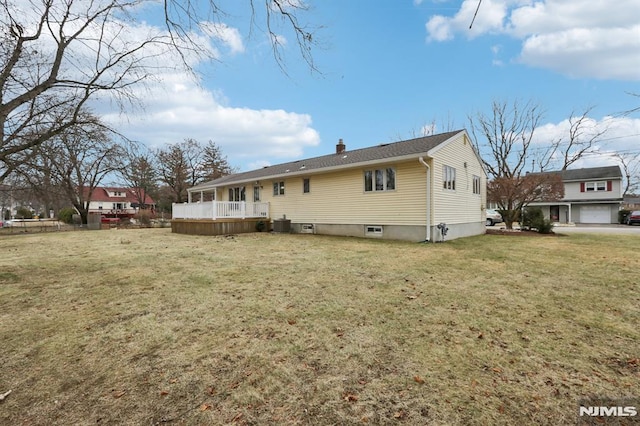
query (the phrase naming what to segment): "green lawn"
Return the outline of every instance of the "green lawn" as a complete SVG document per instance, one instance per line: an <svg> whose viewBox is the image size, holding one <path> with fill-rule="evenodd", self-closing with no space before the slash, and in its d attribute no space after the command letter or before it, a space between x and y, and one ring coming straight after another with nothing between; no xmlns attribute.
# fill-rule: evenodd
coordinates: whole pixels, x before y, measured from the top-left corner
<svg viewBox="0 0 640 426"><path fill-rule="evenodd" d="M640 240L636 237L583 235L541 237L479 236L434 245L306 235L247 234L230 237L200 237L172 234L166 229L141 229L0 236L0 392L13 391L0 405L0 424L96 424L100 425L143 424L465 424L576 424L579 399L587 396L640 397Z"/></svg>

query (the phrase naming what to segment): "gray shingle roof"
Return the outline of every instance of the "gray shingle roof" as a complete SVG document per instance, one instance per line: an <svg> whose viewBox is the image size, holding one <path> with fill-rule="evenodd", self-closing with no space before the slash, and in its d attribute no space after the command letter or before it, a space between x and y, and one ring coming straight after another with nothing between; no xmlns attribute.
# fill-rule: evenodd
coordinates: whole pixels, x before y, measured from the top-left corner
<svg viewBox="0 0 640 426"><path fill-rule="evenodd" d="M372 161L390 159L412 155L425 154L430 150L451 138L464 130L459 130L450 132L391 143L385 143L372 147L359 149L351 151L347 150L339 154L333 154L274 165L255 170L228 175L215 180L203 183L191 188L190 191L201 189L276 177L285 176L290 173L297 174L344 166L355 165Z"/></svg>
<svg viewBox="0 0 640 426"><path fill-rule="evenodd" d="M619 166L607 166L603 167L583 168L580 169L566 170L562 171L562 177L564 181L573 181L595 179L622 178L622 173Z"/></svg>
<svg viewBox="0 0 640 426"><path fill-rule="evenodd" d="M622 173L619 166L605 166L603 167L599 167L575 169L570 169L566 170L532 173L533 174L538 174L542 175L547 174L560 174L564 182L573 181L602 180L603 179L622 179Z"/></svg>

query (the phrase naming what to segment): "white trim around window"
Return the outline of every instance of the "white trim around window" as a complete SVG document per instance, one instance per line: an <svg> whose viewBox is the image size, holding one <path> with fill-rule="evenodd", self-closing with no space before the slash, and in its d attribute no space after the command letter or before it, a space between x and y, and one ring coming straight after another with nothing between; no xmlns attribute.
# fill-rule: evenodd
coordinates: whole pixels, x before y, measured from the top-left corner
<svg viewBox="0 0 640 426"><path fill-rule="evenodd" d="M285 182L283 181L279 181L277 182L273 182L273 195L275 196L284 195L285 193Z"/></svg>
<svg viewBox="0 0 640 426"><path fill-rule="evenodd" d="M364 171L364 191L369 192L392 191L396 189L396 172L394 167L388 167L383 169L367 170Z"/></svg>
<svg viewBox="0 0 640 426"><path fill-rule="evenodd" d="M443 165L443 189L452 191L456 191L456 169L450 166Z"/></svg>
<svg viewBox="0 0 640 426"><path fill-rule="evenodd" d="M474 175L472 176L473 182L473 194L481 195L481 180L480 176Z"/></svg>

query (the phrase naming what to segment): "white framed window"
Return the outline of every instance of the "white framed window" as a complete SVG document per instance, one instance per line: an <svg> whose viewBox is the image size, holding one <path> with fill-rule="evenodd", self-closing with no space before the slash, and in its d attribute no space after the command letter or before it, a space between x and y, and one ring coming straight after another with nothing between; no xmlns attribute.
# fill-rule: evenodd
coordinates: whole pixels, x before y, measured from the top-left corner
<svg viewBox="0 0 640 426"><path fill-rule="evenodd" d="M606 191L607 185L605 181L600 181L596 182L587 182L585 186L587 192L589 192Z"/></svg>
<svg viewBox="0 0 640 426"><path fill-rule="evenodd" d="M444 165L443 168L443 189L448 190L455 191L456 187L456 169L450 166Z"/></svg>
<svg viewBox="0 0 640 426"><path fill-rule="evenodd" d="M395 190L396 184L396 173L394 168L390 167L389 168L370 170L366 170L364 173L364 188L365 192L388 191Z"/></svg>
<svg viewBox="0 0 640 426"><path fill-rule="evenodd" d="M253 187L253 201L255 202L259 202L260 200L260 186L257 186L257 185Z"/></svg>
<svg viewBox="0 0 640 426"><path fill-rule="evenodd" d="M281 182L273 182L273 194L274 196L283 195L285 194L285 185L284 181L279 181Z"/></svg>
<svg viewBox="0 0 640 426"><path fill-rule="evenodd" d="M309 193L310 191L310 179L308 178L304 178L303 181L303 193Z"/></svg>
<svg viewBox="0 0 640 426"><path fill-rule="evenodd" d="M481 179L479 176L473 175L473 194L480 194L481 192Z"/></svg>
<svg viewBox="0 0 640 426"><path fill-rule="evenodd" d="M229 188L229 201L236 201L234 202L242 201L246 201L245 187L243 186L244 187L239 187Z"/></svg>

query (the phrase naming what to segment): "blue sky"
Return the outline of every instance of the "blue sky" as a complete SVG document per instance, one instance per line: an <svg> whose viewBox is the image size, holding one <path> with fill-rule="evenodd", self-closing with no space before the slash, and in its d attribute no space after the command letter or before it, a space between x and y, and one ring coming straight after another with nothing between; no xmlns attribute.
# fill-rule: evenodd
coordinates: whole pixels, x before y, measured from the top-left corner
<svg viewBox="0 0 640 426"><path fill-rule="evenodd" d="M592 126L608 128L598 156L590 156L576 166L590 166L613 162L607 155L614 150L640 154L640 114L613 118L614 114L640 106L640 98L628 93L640 94L640 0L603 1L563 0L483 0L472 29L468 30L478 0L453 1L439 0L328 0L307 2L311 9L301 16L302 21L321 28L316 33L318 45L312 53L320 73L312 73L298 54L292 34L283 32L287 75L274 62L267 36L257 28L248 36L246 10L233 10L213 41L219 61L214 64L196 63L203 75L199 84L185 75L166 73L147 90L145 110L129 114L125 122L116 114L105 114L105 119L118 124L123 133L154 148L192 137L203 143L213 139L222 149L231 164L243 170L331 153L340 137L352 149L421 136L425 126L435 125L435 132L468 127L468 115L490 111L492 101L534 101L545 110L538 143L564 135L570 113L581 115L588 107Z"/></svg>

